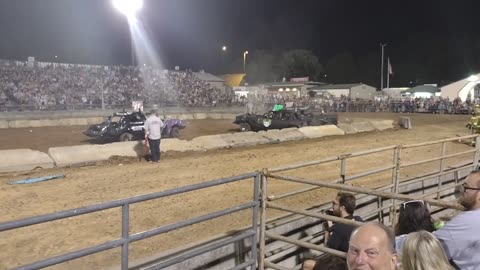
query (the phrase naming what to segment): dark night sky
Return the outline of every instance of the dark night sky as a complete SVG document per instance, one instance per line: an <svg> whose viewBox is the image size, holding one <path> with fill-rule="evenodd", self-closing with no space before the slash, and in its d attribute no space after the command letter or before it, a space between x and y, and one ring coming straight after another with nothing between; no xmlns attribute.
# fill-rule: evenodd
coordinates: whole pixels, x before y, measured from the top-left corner
<svg viewBox="0 0 480 270"><path fill-rule="evenodd" d="M478 13L480 1L476 0L457 1L427 0L404 1L374 0L370 1L348 0L235 0L145 0L144 8L139 15L144 24L163 63L168 69L179 64L182 68L203 69L214 72L220 72L221 55L220 46L225 44L230 48L226 60L231 61L241 57L243 50L253 51L257 49L273 50L296 49L305 49L313 51L323 63L336 54L345 51L360 56L370 53L380 53L379 42L386 42L393 62L418 52L405 50L403 45L413 38L421 42L426 42L434 36L442 43L448 44L448 50L461 58L463 50L470 44L457 44L458 38L480 36L480 17ZM39 60L54 61L54 55L58 55L61 62L96 64L129 64L129 35L127 22L111 5L108 0L0 0L0 58L25 60L27 56L34 56Z"/></svg>

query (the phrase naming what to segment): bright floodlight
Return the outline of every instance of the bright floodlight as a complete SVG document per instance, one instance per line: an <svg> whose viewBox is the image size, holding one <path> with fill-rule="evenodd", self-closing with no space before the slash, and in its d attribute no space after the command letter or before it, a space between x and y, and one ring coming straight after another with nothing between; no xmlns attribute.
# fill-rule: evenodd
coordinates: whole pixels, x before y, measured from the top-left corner
<svg viewBox="0 0 480 270"><path fill-rule="evenodd" d="M128 18L132 18L135 17L136 13L143 7L143 0L112 0L113 5L114 7Z"/></svg>
<svg viewBox="0 0 480 270"><path fill-rule="evenodd" d="M222 48L223 51L226 51L227 49L226 45L225 47L224 45Z"/></svg>

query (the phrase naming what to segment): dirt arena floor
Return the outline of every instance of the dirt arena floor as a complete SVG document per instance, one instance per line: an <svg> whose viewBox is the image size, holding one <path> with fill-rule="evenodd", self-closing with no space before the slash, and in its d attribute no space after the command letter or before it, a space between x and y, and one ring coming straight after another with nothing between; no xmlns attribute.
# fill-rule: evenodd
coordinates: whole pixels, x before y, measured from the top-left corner
<svg viewBox="0 0 480 270"><path fill-rule="evenodd" d="M383 131L233 149L186 153L170 152L163 155L159 165L128 158L117 158L88 167L51 169L20 173L0 174L0 222L4 222L144 194L160 191L287 164L319 159L346 153L392 145L415 143L454 137L468 134L465 125L470 116L419 114L406 115L385 113L348 113L339 115L341 122L387 119L397 120L401 116L410 116L413 124L412 130L398 129ZM0 233L0 269L6 269L119 238L121 233L120 208L97 213L41 225ZM247 202L252 199L252 179L138 204L130 207L131 213L130 234L136 233ZM202 223L132 244L130 262L135 263L175 247L186 245L220 234L237 230L251 224L251 211L243 211L237 214ZM84 126L17 129L0 129L0 149L28 148L45 151L50 147L93 143L82 133ZM52 267L51 269L107 269L120 264L120 248ZM190 139L196 136L232 132L238 128L226 120L195 120L182 132L182 139ZM392 151L347 160L347 176L364 171L392 164ZM301 209L329 201L334 197L336 190L321 189L278 201L278 203ZM339 177L340 166L339 162L288 171L284 174L330 181ZM440 154L440 145L402 151L402 162L427 159ZM389 183L392 172L385 172L354 181L354 185L374 187ZM282 194L305 186L272 179L268 183L268 195ZM7 181L63 173L66 178L27 185L10 185ZM401 175L403 179L438 169L439 162L431 163L402 170ZM447 144L447 154L469 150L470 146L456 142ZM450 166L471 157L472 155L449 159L446 165ZM286 213L269 210L268 217L272 218Z"/></svg>

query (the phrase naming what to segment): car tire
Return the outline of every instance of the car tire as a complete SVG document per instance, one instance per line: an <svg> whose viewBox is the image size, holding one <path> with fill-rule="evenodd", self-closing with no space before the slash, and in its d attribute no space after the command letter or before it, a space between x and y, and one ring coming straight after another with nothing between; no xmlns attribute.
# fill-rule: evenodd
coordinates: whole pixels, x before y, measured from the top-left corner
<svg viewBox="0 0 480 270"><path fill-rule="evenodd" d="M240 131L242 132L246 132L251 131L251 126L247 123L244 123L240 124Z"/></svg>
<svg viewBox="0 0 480 270"><path fill-rule="evenodd" d="M127 132L122 134L121 134L119 138L120 142L132 141L134 139L132 134Z"/></svg>
<svg viewBox="0 0 480 270"><path fill-rule="evenodd" d="M178 138L180 135L180 129L176 126L172 127L172 128L170 132L170 137L173 138Z"/></svg>

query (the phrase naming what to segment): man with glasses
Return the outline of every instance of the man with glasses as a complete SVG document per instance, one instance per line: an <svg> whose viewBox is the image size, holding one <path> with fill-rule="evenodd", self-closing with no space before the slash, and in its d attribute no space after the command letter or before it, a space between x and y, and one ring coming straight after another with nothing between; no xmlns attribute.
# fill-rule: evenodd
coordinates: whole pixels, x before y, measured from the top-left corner
<svg viewBox="0 0 480 270"><path fill-rule="evenodd" d="M474 270L480 270L480 170L470 172L465 181L460 188L460 192L459 203L465 207L466 212L461 213L454 218L441 229L433 234L441 241L445 249L447 255L451 262L457 269Z"/></svg>

